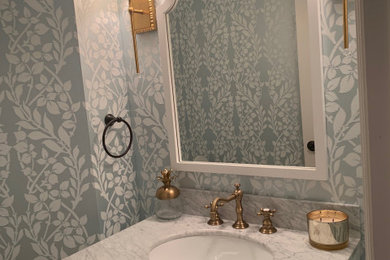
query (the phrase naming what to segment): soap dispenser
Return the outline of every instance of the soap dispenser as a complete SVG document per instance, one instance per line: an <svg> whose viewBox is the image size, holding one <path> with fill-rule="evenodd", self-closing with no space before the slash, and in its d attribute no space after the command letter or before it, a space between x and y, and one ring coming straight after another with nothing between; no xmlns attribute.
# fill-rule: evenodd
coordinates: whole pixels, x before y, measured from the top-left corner
<svg viewBox="0 0 390 260"><path fill-rule="evenodd" d="M165 169L161 171L161 176L157 177L163 184L163 186L159 187L156 192L156 215L159 219L166 220L170 220L178 218L182 215L182 204L180 194L180 190L176 187L171 184L175 176L171 176L172 170Z"/></svg>

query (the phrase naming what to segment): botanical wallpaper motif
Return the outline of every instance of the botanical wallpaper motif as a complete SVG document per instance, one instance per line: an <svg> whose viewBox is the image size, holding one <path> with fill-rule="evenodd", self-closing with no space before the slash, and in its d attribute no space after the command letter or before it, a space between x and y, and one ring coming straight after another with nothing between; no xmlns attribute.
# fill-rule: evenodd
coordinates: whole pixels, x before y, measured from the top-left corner
<svg viewBox="0 0 390 260"><path fill-rule="evenodd" d="M139 51L141 73L136 75L135 68L127 0L121 0L117 2L76 0L75 4L83 77L86 96L86 108L88 113L92 155L92 166L91 173L96 179L93 186L97 190L99 214L100 220L103 224L101 238L106 237L153 214L155 192L158 184L154 179L169 161L169 157L167 145L167 134L164 125L165 108L162 90L162 78L158 50L155 45L157 41L157 32L137 36ZM103 122L104 116L108 113L121 116L132 125L134 140L130 152L123 158L114 160L105 154L101 145L101 138L104 126ZM124 149L128 141L128 133L122 125L117 131L108 134L107 139L112 144L111 148L113 152L117 153ZM123 134L123 139L119 140Z"/></svg>
<svg viewBox="0 0 390 260"><path fill-rule="evenodd" d="M137 36L141 66L141 75L135 73L128 14L126 10L127 0L119 0L115 3L100 1L76 1L77 26L72 1L27 0L23 2L0 0L0 237L0 259L59 259L154 213L154 194L158 184L154 179L163 167L169 167L165 110L157 32ZM339 0L322 0L322 20L326 107L329 162L329 181L287 180L272 178L241 177L190 172L177 174L181 187L226 191L231 191L233 182L240 181L245 192L280 197L361 204L362 182L360 156L357 86L355 18L352 7L349 14L351 47L348 51L342 48L342 8ZM102 119L107 111L121 116L130 122L134 131L134 145L125 160L111 160L101 150ZM110 147L116 152L128 137L121 127L110 135ZM75 37L76 33L80 39L78 44ZM80 46L80 56L76 50Z"/></svg>
<svg viewBox="0 0 390 260"><path fill-rule="evenodd" d="M323 66L326 111L328 163L328 181L299 180L272 178L212 174L192 172L182 172L178 174L181 187L231 192L234 183L239 182L244 191L248 193L285 198L335 202L363 205L362 201L363 197L362 170L360 158L361 153L357 69L356 26L354 6L353 1L349 1L349 29L350 49L343 49L343 36L342 29L343 23L342 4L336 0L321 0L321 19L323 54ZM363 238L363 213L361 213L361 230ZM364 251L360 257L364 260Z"/></svg>
<svg viewBox="0 0 390 260"><path fill-rule="evenodd" d="M136 174L131 160L134 149L130 150L125 156L119 159L115 159L107 155L102 146L102 134L105 126L104 121L105 115L109 113L123 118L129 122L128 111L128 91L125 67L123 61L124 56L121 47L121 40L118 7L117 2L76 0L75 4L80 55L85 93L85 99L90 135L91 153L91 161L92 165L91 174L94 178L92 187L96 190L98 213L101 223L99 239L107 237L139 221L139 209L137 195L135 188L135 180ZM129 131L122 124L116 129L108 132L106 140L108 147L113 154L118 154L123 152L129 141Z"/></svg>
<svg viewBox="0 0 390 260"><path fill-rule="evenodd" d="M304 164L300 103L300 95L295 18L295 1L253 0L236 1L180 0L173 11L169 13L170 33L176 92L182 157L185 160L196 161L231 162L276 165L290 165L299 166Z"/></svg>
<svg viewBox="0 0 390 260"><path fill-rule="evenodd" d="M80 67L75 36L75 24L73 6L70 2L46 0L42 1L28 0L23 2L11 1L0 1L0 33L1 43L0 92L1 110L0 161L0 259L58 259L96 242L96 205L87 201L95 201L95 194L90 189L89 168L90 170L89 147L81 144L88 133L85 123L86 115L82 108L83 94Z"/></svg>
<svg viewBox="0 0 390 260"><path fill-rule="evenodd" d="M184 172L179 175L181 185L190 188L196 188L212 190L231 191L233 183L240 182L245 191L253 194L300 199L305 199L357 204L362 205L362 171L360 159L360 138L357 69L356 32L355 23L355 15L353 3L350 3L349 19L350 27L350 48L345 50L343 46L342 21L342 7L338 0L324 0L322 3L321 14L325 95L328 150L329 179L325 181L317 181L254 177L239 177L232 175L224 175Z"/></svg>
<svg viewBox="0 0 390 260"><path fill-rule="evenodd" d="M124 57L123 62L127 77L128 105L129 120L133 127L134 141L132 149L133 153L132 160L136 177L135 179L140 218L142 220L154 214L155 194L156 190L160 185L156 179L162 169L169 166L168 137L166 125L165 107L163 89L163 82L160 64L160 55L158 45L158 36L156 31L137 35L139 61L140 63L140 73L136 74L129 15L128 10L128 0L119 0L118 5L119 13L120 31L122 38L121 44ZM156 0L156 6L160 1Z"/></svg>
<svg viewBox="0 0 390 260"><path fill-rule="evenodd" d="M0 123L0 199L0 231L1 229L0 238L0 247L2 251L0 259L14 259L20 252L20 241L22 238L23 232L19 226L22 218L17 214L13 205L15 196L10 193L10 188L7 182L10 172L10 155L9 153L12 147L8 145L8 134L3 129L4 125ZM4 101L5 94L3 90L0 93L0 102ZM0 119L2 114L2 109L0 106ZM1 84L4 78L0 78L0 82Z"/></svg>

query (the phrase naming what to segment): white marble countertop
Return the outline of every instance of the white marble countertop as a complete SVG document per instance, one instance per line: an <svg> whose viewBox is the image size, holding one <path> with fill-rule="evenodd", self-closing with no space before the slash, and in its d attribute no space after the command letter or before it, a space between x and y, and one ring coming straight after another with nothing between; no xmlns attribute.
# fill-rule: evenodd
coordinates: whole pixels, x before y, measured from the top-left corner
<svg viewBox="0 0 390 260"><path fill-rule="evenodd" d="M226 220L224 224L220 226L211 226L207 225L207 217L188 215L184 215L175 221L164 222L160 221L155 217L151 217L132 226L112 236L78 252L64 259L67 260L81 260L85 259L102 260L107 260L112 259L119 260L123 259L134 260L148 260L150 251L157 246L172 239L194 235L203 235L207 234L226 235L238 237L258 242L264 245L273 252L274 259L281 259L310 260L314 259L318 260L323 259L342 260L349 259L356 247L359 241L359 235L356 231L351 232L349 246L345 249L333 251L325 251L313 248L309 243L307 232L279 228L276 233L269 235L262 234L258 232L259 224L250 224L249 228L242 230L236 230L231 227L232 221Z"/></svg>

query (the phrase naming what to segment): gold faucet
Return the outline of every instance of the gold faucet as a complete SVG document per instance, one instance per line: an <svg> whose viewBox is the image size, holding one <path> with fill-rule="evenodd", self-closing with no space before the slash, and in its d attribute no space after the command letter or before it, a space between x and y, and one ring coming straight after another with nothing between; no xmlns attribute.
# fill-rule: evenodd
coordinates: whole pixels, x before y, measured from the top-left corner
<svg viewBox="0 0 390 260"><path fill-rule="evenodd" d="M263 208L260 209L260 212L257 213L258 216L264 216L263 224L259 230L259 232L263 233L264 234L272 234L276 232L277 232L277 230L273 225L272 220L271 222L271 217L273 217L276 211L275 209Z"/></svg>
<svg viewBox="0 0 390 260"><path fill-rule="evenodd" d="M233 200L234 198L236 201L236 209L237 219L233 225L232 224L233 228L238 229L244 229L248 227L249 226L243 219L243 214L242 201L243 193L241 189L240 188L240 184L234 184L235 188L235 191L227 198L222 198L218 197L213 200L210 204L205 206L206 208L210 208L210 218L208 222L207 223L214 226L217 225L221 225L223 222L219 215L218 210L217 212L218 207L219 207L223 206L225 202L229 202Z"/></svg>

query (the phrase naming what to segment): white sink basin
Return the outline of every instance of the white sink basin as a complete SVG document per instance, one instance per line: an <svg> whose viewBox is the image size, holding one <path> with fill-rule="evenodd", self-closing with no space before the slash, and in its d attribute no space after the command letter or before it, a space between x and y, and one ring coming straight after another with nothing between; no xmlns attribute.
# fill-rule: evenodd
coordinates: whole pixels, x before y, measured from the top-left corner
<svg viewBox="0 0 390 260"><path fill-rule="evenodd" d="M251 241L230 236L206 235L202 235L200 236L193 236L185 237L169 241L156 247L150 252L149 257L150 260L235 260L239 259L248 260L256 260L260 259L265 260L272 260L273 257L269 249L258 243Z"/></svg>

